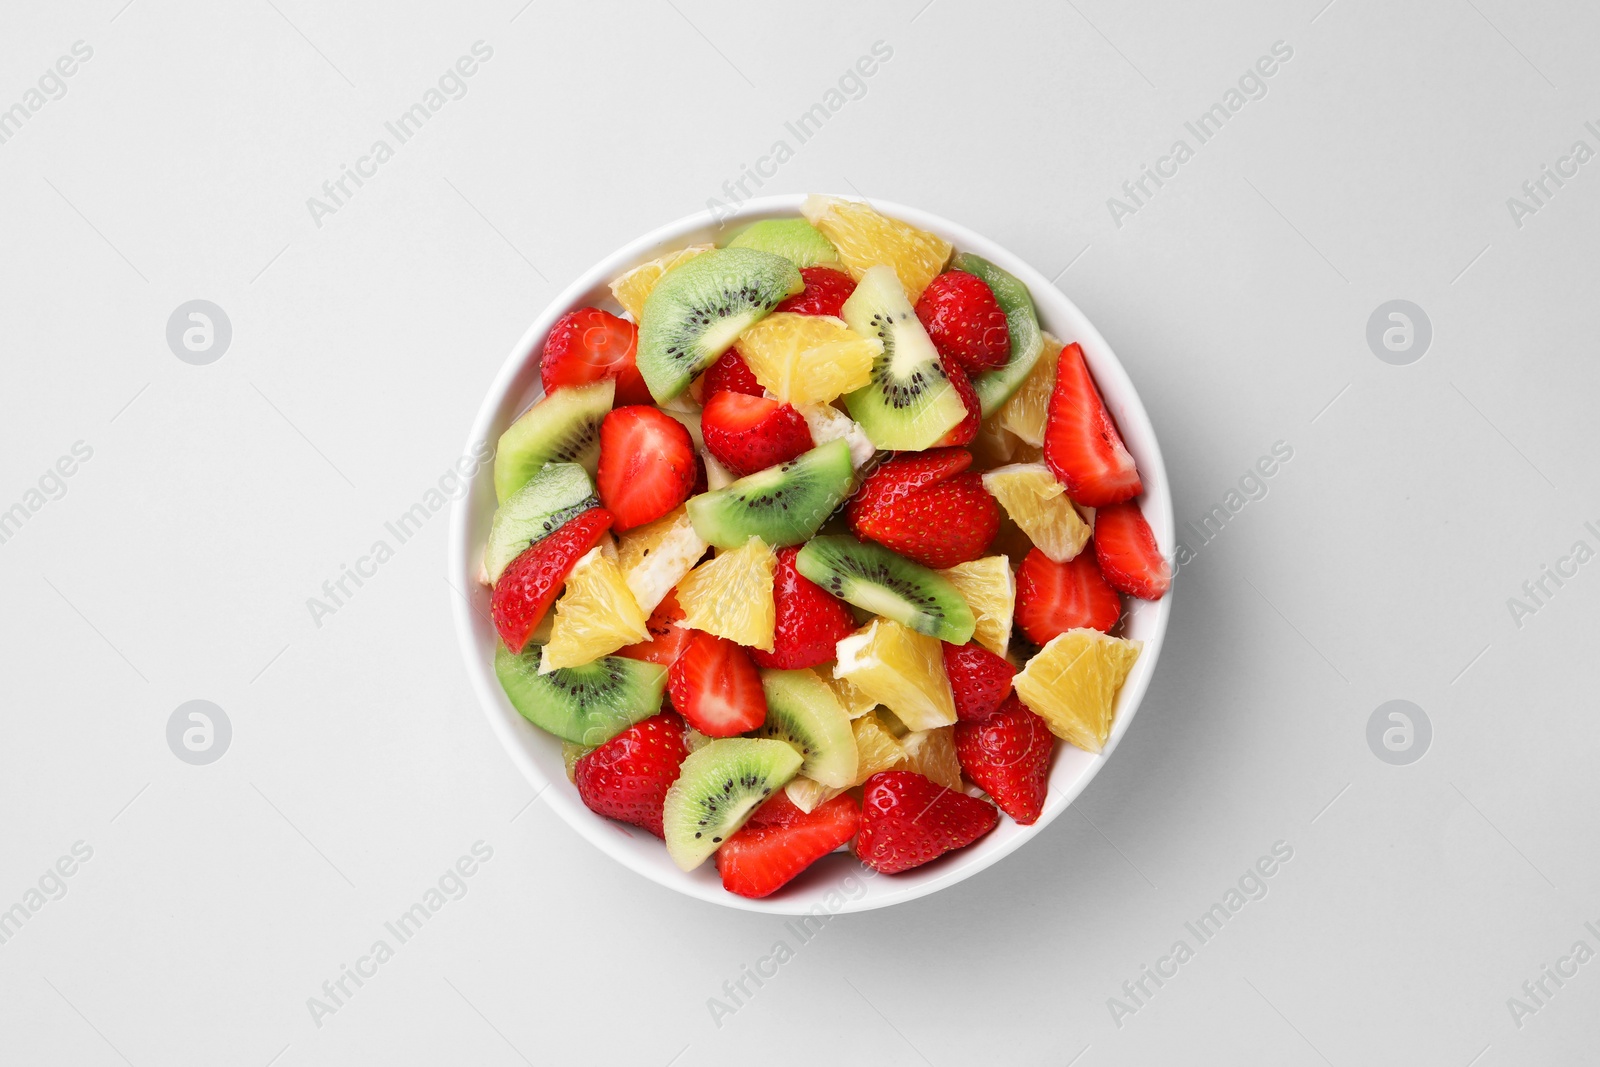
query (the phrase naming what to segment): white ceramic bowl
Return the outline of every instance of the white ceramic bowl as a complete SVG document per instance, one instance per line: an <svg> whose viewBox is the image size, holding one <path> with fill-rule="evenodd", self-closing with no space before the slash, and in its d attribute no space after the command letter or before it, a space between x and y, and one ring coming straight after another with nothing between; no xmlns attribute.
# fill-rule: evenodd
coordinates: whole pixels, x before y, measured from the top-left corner
<svg viewBox="0 0 1600 1067"><path fill-rule="evenodd" d="M1170 596L1156 603L1132 600L1124 622L1125 636L1144 642L1143 651L1121 691L1113 730L1103 753L1096 756L1065 743L1058 744L1045 810L1035 825L1024 827L1002 816L998 828L974 844L917 869L899 875L876 875L842 852L825 858L769 899L751 900L724 891L711 860L689 874L679 870L653 835L598 816L586 808L565 776L560 741L525 722L504 695L492 667L497 635L490 621L489 592L478 583L481 554L495 506L491 464L484 464L467 494L452 507L447 578L471 599L453 598L456 626L469 675L496 735L545 803L600 850L648 879L687 895L724 906L777 914L867 911L924 896L976 874L1021 846L1068 808L1112 754L1129 727L1156 667L1169 615ZM1032 293L1043 328L1064 341L1080 343L1105 400L1141 473L1145 493L1140 503L1165 557L1174 552L1174 521L1166 471L1148 416L1119 360L1083 313L1038 271L993 241L924 211L876 200L878 210L940 235L962 250L987 258L1023 281ZM497 439L506 426L542 395L538 355L555 320L572 308L591 304L619 312L607 282L634 266L686 245L724 240L731 229L763 218L797 215L803 195L785 195L749 200L719 226L708 212L695 214L647 234L602 259L564 290L530 326L510 353L476 417L463 455Z"/></svg>

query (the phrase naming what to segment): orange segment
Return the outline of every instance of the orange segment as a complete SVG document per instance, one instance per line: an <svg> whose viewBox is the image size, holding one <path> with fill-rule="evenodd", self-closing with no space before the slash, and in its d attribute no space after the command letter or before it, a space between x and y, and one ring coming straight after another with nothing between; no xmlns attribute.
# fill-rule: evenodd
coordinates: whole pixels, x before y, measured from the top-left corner
<svg viewBox="0 0 1600 1067"><path fill-rule="evenodd" d="M952 252L952 245L940 237L879 213L867 203L812 195L802 204L801 213L833 243L846 267L858 281L870 267L882 264L893 268L913 306L932 279L943 270Z"/></svg>

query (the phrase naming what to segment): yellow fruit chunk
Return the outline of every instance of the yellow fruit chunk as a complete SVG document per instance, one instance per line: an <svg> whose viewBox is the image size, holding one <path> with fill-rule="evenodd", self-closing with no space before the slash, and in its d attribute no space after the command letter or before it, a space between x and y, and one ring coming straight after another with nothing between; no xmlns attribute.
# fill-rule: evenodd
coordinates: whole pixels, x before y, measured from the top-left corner
<svg viewBox="0 0 1600 1067"><path fill-rule="evenodd" d="M759 383L781 401L795 405L826 403L868 384L874 359L883 351L880 339L863 337L853 332L841 318L783 312L770 315L746 330L734 345Z"/></svg>
<svg viewBox="0 0 1600 1067"><path fill-rule="evenodd" d="M961 766L955 750L952 726L931 730L914 732L899 740L906 754L902 769L912 771L954 790L962 790Z"/></svg>
<svg viewBox="0 0 1600 1067"><path fill-rule="evenodd" d="M998 424L1024 442L1036 448L1042 448L1049 400L1055 381L1059 354L1063 347L1060 341L1047 333L1043 335L1044 348L1033 370L1015 395L998 412Z"/></svg>
<svg viewBox="0 0 1600 1067"><path fill-rule="evenodd" d="M808 813L828 800L842 793L844 789L826 786L812 779L798 775L785 784L785 792L789 800L802 811Z"/></svg>
<svg viewBox="0 0 1600 1067"><path fill-rule="evenodd" d="M830 681L837 699L849 718L853 720L860 718L878 706L878 702L860 690L847 679L835 678Z"/></svg>
<svg viewBox="0 0 1600 1067"><path fill-rule="evenodd" d="M1111 729L1117 695L1140 652L1142 644L1113 637L1092 629L1080 628L1066 631L1047 643L1014 679L1014 687L1023 704L1043 718L1055 735L1089 752L1100 753Z"/></svg>
<svg viewBox="0 0 1600 1067"><path fill-rule="evenodd" d="M1015 600L1015 578L1009 561L1005 555L994 555L963 563L938 572L953 584L971 608L976 621L974 639L985 648L1002 657L1006 655L1012 628Z"/></svg>
<svg viewBox="0 0 1600 1067"><path fill-rule="evenodd" d="M892 620L878 618L838 643L834 677L847 679L868 696L887 706L910 730L931 729L956 722L953 694L944 667L941 641L916 632Z"/></svg>
<svg viewBox="0 0 1600 1067"><path fill-rule="evenodd" d="M874 774L901 766L906 757L905 748L876 712L858 718L852 725L856 740L858 755L858 771L855 785L860 785Z"/></svg>
<svg viewBox="0 0 1600 1067"><path fill-rule="evenodd" d="M893 268L913 306L924 289L944 268L952 252L952 245L940 237L881 214L864 202L840 200L812 195L802 204L801 213L833 243L849 272L858 280L871 267L882 264Z"/></svg>
<svg viewBox="0 0 1600 1067"><path fill-rule="evenodd" d="M646 614L636 602L617 563L597 547L580 559L567 579L565 589L556 605L550 640L543 650L539 670L542 675L558 668L580 666L607 655L626 645L649 640Z"/></svg>
<svg viewBox="0 0 1600 1067"><path fill-rule="evenodd" d="M655 609L664 598L689 572L706 552L708 546L695 532L683 504L657 520L621 534L617 548L618 562L637 603L647 614Z"/></svg>
<svg viewBox="0 0 1600 1067"><path fill-rule="evenodd" d="M1018 463L990 470L982 476L983 485L999 502L1013 521L1026 533L1034 545L1057 563L1065 562L1075 557L1089 541L1092 531L1047 466L1042 463Z"/></svg>
<svg viewBox="0 0 1600 1067"><path fill-rule="evenodd" d="M677 599L685 614L683 625L723 637L742 645L772 651L774 646L775 612L772 586L777 557L759 537L752 536L743 547L725 551L691 571L677 586Z"/></svg>
<svg viewBox="0 0 1600 1067"><path fill-rule="evenodd" d="M665 255L636 267L615 279L609 284L614 296L635 321L639 322L646 298L659 280L666 272L715 247L711 243L688 247Z"/></svg>

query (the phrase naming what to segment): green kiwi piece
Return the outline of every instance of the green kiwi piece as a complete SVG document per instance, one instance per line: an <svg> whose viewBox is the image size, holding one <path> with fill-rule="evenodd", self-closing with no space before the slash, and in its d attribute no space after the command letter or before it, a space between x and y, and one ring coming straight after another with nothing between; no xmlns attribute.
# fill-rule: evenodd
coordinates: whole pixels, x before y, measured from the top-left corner
<svg viewBox="0 0 1600 1067"><path fill-rule="evenodd" d="M878 449L917 451L932 447L967 416L964 402L944 371L937 350L918 319L893 268L881 264L867 270L843 306L842 316L853 331L863 336L880 338L884 350L874 359L869 384L844 397L849 413Z"/></svg>
<svg viewBox="0 0 1600 1067"><path fill-rule="evenodd" d="M793 777L802 764L802 755L791 745L781 740L742 738L715 739L693 752L682 762L679 774L666 795L663 812L664 834L668 853L681 870L690 871L704 862L727 838L741 828L755 808Z"/></svg>
<svg viewBox="0 0 1600 1067"><path fill-rule="evenodd" d="M767 709L766 721L750 735L787 741L801 753L803 760L800 773L825 786L844 789L854 782L858 768L858 751L848 715L839 703L833 689L812 670L781 670L763 669L760 673Z"/></svg>
<svg viewBox="0 0 1600 1067"><path fill-rule="evenodd" d="M605 379L588 384L561 388L539 400L502 433L497 444L494 465L494 481L498 503L503 503L548 463L577 463L592 476L596 472L599 454L599 427L614 401L615 379Z"/></svg>
<svg viewBox="0 0 1600 1067"><path fill-rule="evenodd" d="M1043 349L1043 337L1035 306L1026 285L1012 275L987 260L969 253L958 254L952 267L976 275L990 288L1007 319L1010 341L1010 349L1007 362L996 369L979 374L972 379L984 419L989 417L1017 392L1032 371Z"/></svg>
<svg viewBox="0 0 1600 1067"><path fill-rule="evenodd" d="M721 489L700 494L688 500L688 513L699 538L720 548L738 548L754 534L773 547L799 544L812 537L846 497L854 484L855 476L847 440L837 439L812 449L791 460L737 480Z"/></svg>
<svg viewBox="0 0 1600 1067"><path fill-rule="evenodd" d="M803 218L763 219L743 229L729 241L726 248L752 248L782 256L801 268L822 264L836 264L840 261L837 249L823 234Z"/></svg>
<svg viewBox="0 0 1600 1067"><path fill-rule="evenodd" d="M811 539L798 553L795 562L798 572L833 595L861 609L898 622L914 630L954 645L965 644L973 635L976 621L966 601L949 581L932 570L903 557L876 543L864 542L847 535L827 535Z"/></svg>
<svg viewBox="0 0 1600 1067"><path fill-rule="evenodd" d="M630 726L659 712L667 678L667 669L651 662L610 655L578 667L556 669L546 674L539 674L541 646L531 645L520 655L498 645L495 660L496 675L512 704L529 722L565 741L587 746L598 746Z"/></svg>
<svg viewBox="0 0 1600 1067"><path fill-rule="evenodd" d="M583 467L574 463L550 463L534 474L530 480L506 499L495 512L484 552L484 567L490 582L496 582L506 566L531 545L545 538L574 516L599 504L592 481Z"/></svg>
<svg viewBox="0 0 1600 1067"><path fill-rule="evenodd" d="M787 258L751 248L725 248L708 251L667 272L651 291L641 311L636 363L654 399L662 404L681 394L699 372L715 361L745 329L766 316L780 301L804 288L798 268Z"/></svg>

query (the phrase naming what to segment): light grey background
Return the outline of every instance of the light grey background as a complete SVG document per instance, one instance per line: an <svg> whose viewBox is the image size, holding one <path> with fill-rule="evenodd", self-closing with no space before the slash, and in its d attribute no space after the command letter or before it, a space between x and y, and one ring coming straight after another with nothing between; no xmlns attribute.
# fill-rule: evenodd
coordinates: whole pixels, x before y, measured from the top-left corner
<svg viewBox="0 0 1600 1067"><path fill-rule="evenodd" d="M926 3L755 5L724 0L326 5L297 0L99 0L8 6L0 39L0 108L16 103L79 40L94 53L0 150L0 509L17 502L80 440L93 454L0 548L0 594L6 603L0 909L17 902L80 840L93 853L0 949L0 1060L20 1064L819 1064L1579 1064L1599 1037L1600 962L1588 961L1534 1013L1514 1018L1507 1001L1600 925L1594 637L1600 563L1589 562L1537 606L1520 588L1600 526L1595 423L1600 162L1590 162L1519 226L1506 201L1600 124L1599 9L1571 0ZM446 518L438 514L330 617L306 607L444 475L506 350L567 279L641 231L702 208L781 137L796 151L761 191L853 190L924 207L991 236L1039 266L1098 323L1138 385L1166 449L1180 522L1198 522L1280 440L1294 455L1180 574L1166 653L1133 732L1072 812L1003 864L928 900L834 921L803 946L778 920L699 904L642 881L595 852L547 811L499 748L465 684L442 577ZM1147 204L1115 226L1107 202L1280 40L1294 56ZM494 850L466 887L319 1028L306 1005L479 840ZM479 40L494 53L425 127L319 227L306 205ZM1424 308L1434 337L1420 362L1390 366L1366 346L1368 315L1396 298ZM1387 700L1413 701L1433 725L1426 758L1395 766L1368 749L1368 718ZM209 366L181 362L166 344L168 316L197 298L225 309L232 345ZM233 732L223 759L191 766L167 747L173 710L197 698L224 708ZM1185 929L1280 840L1294 857L1204 946ZM894 54L807 144L784 130L880 40ZM797 954L718 1027L707 1004L782 937ZM1107 1005L1182 938L1196 954L1130 1016Z"/></svg>

